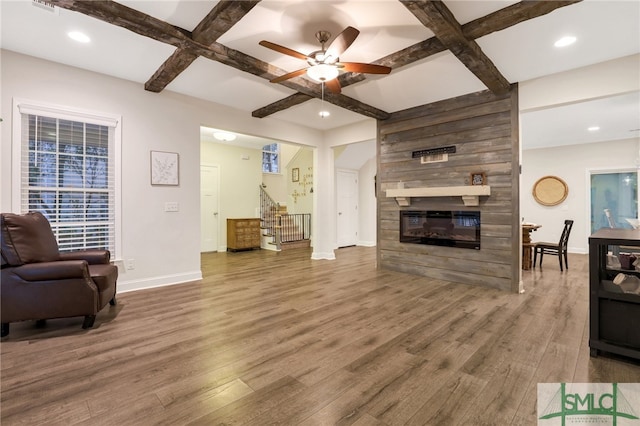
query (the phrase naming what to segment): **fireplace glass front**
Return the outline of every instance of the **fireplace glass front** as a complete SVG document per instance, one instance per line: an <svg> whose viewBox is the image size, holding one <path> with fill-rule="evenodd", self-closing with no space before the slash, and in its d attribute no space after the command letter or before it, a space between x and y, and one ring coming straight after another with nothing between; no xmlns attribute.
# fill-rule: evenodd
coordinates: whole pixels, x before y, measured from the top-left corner
<svg viewBox="0 0 640 426"><path fill-rule="evenodd" d="M429 210L427 211L400 211L400 242L445 246L473 249L480 249L480 211L443 211Z"/></svg>

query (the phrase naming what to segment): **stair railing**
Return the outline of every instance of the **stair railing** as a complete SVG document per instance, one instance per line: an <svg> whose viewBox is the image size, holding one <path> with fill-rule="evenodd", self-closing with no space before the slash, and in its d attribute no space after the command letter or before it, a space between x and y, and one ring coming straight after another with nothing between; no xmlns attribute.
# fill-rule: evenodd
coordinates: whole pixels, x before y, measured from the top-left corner
<svg viewBox="0 0 640 426"><path fill-rule="evenodd" d="M266 191L262 185L260 185L260 208L261 228L266 229L268 234L272 236L272 244L276 245L277 250L281 250L282 244L310 239L311 229L311 214L294 214L282 213L280 204L274 201Z"/></svg>
<svg viewBox="0 0 640 426"><path fill-rule="evenodd" d="M276 245L277 250L281 250L280 219L280 204L274 201L271 197L265 190L263 185L259 185L260 191L260 210L261 228L266 229L268 234L272 236L272 244Z"/></svg>

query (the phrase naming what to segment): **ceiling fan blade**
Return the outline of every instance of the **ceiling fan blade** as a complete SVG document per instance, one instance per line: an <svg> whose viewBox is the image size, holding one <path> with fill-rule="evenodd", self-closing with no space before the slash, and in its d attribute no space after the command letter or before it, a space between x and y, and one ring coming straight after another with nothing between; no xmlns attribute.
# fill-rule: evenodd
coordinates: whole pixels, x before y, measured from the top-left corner
<svg viewBox="0 0 640 426"><path fill-rule="evenodd" d="M324 83L329 90L333 93L336 94L340 94L341 92L341 86L338 79L334 77L334 79L326 81Z"/></svg>
<svg viewBox="0 0 640 426"><path fill-rule="evenodd" d="M258 43L263 46L278 52L303 60L307 60L308 56L301 53L283 46L264 40L263 40Z"/></svg>
<svg viewBox="0 0 640 426"><path fill-rule="evenodd" d="M306 73L307 69L308 68L305 68L291 72L288 73L270 80L271 83L277 83L296 77L305 73Z"/></svg>
<svg viewBox="0 0 640 426"><path fill-rule="evenodd" d="M338 65L342 70L350 72L362 73L379 74L388 74L392 71L390 67L372 64L363 63L343 62L345 63L340 62Z"/></svg>
<svg viewBox="0 0 640 426"><path fill-rule="evenodd" d="M337 58L355 41L360 32L356 28L349 26L338 35L332 42L326 50L329 53Z"/></svg>

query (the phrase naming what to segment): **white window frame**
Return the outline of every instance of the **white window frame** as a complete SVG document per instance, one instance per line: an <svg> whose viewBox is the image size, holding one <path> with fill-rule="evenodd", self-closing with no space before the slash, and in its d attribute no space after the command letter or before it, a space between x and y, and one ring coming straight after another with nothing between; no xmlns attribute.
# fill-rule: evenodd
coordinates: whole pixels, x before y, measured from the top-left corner
<svg viewBox="0 0 640 426"><path fill-rule="evenodd" d="M115 253L112 253L112 260L118 260L122 253L121 198L121 161L122 131L121 127L122 119L121 115L81 109L60 105L14 97L12 111L12 211L16 213L22 213L21 208L22 178L22 114L32 114L66 120L76 121L113 127L114 161L114 240Z"/></svg>
<svg viewBox="0 0 640 426"><path fill-rule="evenodd" d="M263 175L264 174L273 174L277 175L282 173L281 170L281 144L277 142L273 142L273 143L263 145L262 147L261 154L263 158L262 159L264 158L264 153L269 153L271 154L276 153L277 155L277 166L278 170L279 171L275 172L266 171L262 170ZM277 145L277 151L268 151L264 149L264 147L269 145ZM261 169L263 164L261 161Z"/></svg>

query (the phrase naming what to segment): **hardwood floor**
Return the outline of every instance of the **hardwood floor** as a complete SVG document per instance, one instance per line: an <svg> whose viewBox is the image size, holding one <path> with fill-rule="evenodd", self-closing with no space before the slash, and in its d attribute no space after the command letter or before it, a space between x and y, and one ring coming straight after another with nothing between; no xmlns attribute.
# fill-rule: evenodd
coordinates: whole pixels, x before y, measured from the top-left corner
<svg viewBox="0 0 640 426"><path fill-rule="evenodd" d="M11 334L1 342L1 425L211 425L215 424L282 425L536 425L537 382L640 382L640 362L611 356L590 357L588 345L588 272L586 255L569 255L570 271L561 273L554 258L545 260L544 269L523 270L526 292L520 295L381 270L375 268L375 248L352 247L338 250L334 261L311 260L309 249L279 252L261 251L204 254L202 258L203 281L118 295L118 306L101 311L92 330L81 330L82 318L49 320L43 329L30 322L11 324Z"/></svg>

